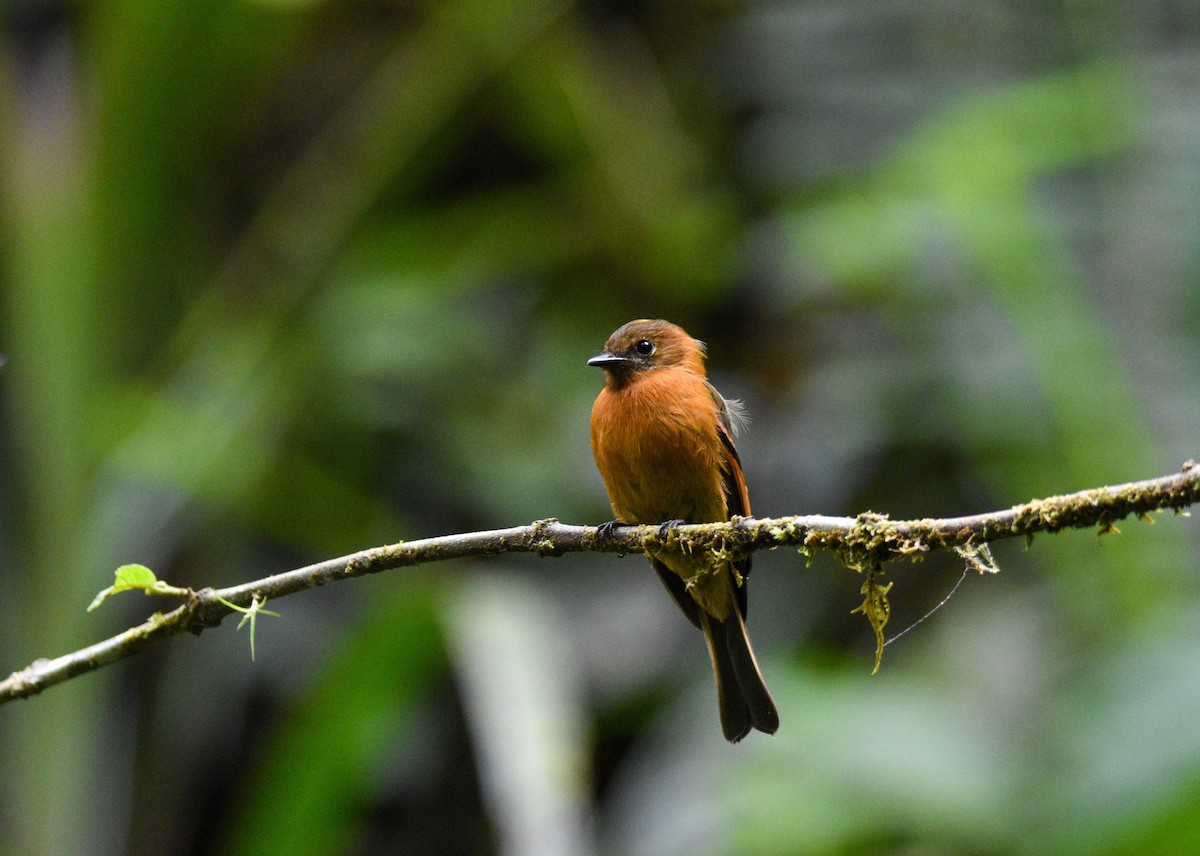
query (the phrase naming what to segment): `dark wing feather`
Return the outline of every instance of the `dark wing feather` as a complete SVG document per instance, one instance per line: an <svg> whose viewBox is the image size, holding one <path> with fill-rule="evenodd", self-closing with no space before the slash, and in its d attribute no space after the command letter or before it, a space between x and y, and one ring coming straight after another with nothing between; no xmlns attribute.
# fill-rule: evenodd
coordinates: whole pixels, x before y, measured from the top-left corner
<svg viewBox="0 0 1200 856"><path fill-rule="evenodd" d="M651 564L658 575L664 586L690 622L698 628L701 628L701 611L699 606L687 590L682 579L658 560L651 558Z"/></svg>
<svg viewBox="0 0 1200 856"><path fill-rule="evenodd" d="M750 516L751 512L747 489L741 463L732 438L734 433L729 404L710 383L706 383L709 392L718 411L719 418L718 433L726 454L725 466L723 467L725 495L728 515Z"/></svg>
<svg viewBox="0 0 1200 856"><path fill-rule="evenodd" d="M726 454L723 469L723 483L727 512L731 516L751 516L751 511L747 488L741 462L732 438L733 430L728 403L712 385L708 383L708 389L717 407L720 418L718 433ZM743 619L747 612L747 588L744 582L750 573L751 565L750 557L746 557L733 565L743 579L743 584L735 587L736 596Z"/></svg>

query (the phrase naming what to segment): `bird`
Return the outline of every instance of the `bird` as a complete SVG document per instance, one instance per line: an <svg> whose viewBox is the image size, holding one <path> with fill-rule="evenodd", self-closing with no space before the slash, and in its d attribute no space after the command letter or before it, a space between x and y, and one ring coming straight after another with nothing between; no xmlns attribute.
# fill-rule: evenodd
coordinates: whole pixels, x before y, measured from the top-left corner
<svg viewBox="0 0 1200 856"><path fill-rule="evenodd" d="M664 531L684 523L722 522L752 513L741 461L733 442L735 419L741 416L740 403L725 400L706 378L705 345L671 322L659 319L638 319L620 326L607 340L601 352L586 363L604 371L604 385L593 405L590 423L591 447L615 517L606 530L617 524L660 524ZM723 735L735 744L753 729L774 735L779 725L778 711L763 678L746 631L748 556L733 560L705 551L695 554L666 551L650 556L651 565L684 615L703 632L713 670Z"/></svg>

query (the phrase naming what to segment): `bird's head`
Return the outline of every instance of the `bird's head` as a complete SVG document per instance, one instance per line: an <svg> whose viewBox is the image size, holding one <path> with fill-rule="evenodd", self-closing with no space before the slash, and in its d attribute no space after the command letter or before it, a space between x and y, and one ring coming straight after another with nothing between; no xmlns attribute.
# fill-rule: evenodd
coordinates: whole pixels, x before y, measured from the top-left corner
<svg viewBox="0 0 1200 856"><path fill-rule="evenodd" d="M703 343L689 336L681 327L664 320L639 319L622 325L608 339L601 353L588 360L588 365L604 369L609 383L619 387L630 383L642 373L665 368L684 367L701 376L705 374L703 365L704 349Z"/></svg>

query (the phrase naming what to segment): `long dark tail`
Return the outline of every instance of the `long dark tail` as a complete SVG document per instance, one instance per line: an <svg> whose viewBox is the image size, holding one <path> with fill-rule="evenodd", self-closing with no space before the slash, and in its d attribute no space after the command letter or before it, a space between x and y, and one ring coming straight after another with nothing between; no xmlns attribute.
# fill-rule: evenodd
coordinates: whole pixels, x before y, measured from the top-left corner
<svg viewBox="0 0 1200 856"><path fill-rule="evenodd" d="M754 655L740 611L735 605L726 621L722 622L702 613L702 626L709 651L715 678L722 729L727 740L735 744L748 734L751 728L770 734L776 733L779 725L778 711L766 686Z"/></svg>

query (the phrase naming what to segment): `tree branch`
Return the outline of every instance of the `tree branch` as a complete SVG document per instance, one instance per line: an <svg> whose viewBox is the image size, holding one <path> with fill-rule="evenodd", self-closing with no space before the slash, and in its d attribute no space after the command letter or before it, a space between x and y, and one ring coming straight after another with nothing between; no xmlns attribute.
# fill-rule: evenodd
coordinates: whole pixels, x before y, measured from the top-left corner
<svg viewBox="0 0 1200 856"><path fill-rule="evenodd" d="M1178 474L1036 500L1006 510L956 518L895 521L869 511L854 518L811 515L767 519L737 518L728 523L685 525L661 531L659 526L618 526L605 533L596 527L563 524L552 518L525 526L437 537L374 548L231 587L190 592L184 604L99 643L50 660L40 659L0 682L0 703L35 695L46 688L127 657L166 637L185 632L199 633L218 624L233 611L223 600L242 607L337 581L398 568L446 560L514 553L554 556L576 552L651 553L673 550L742 554L787 545L807 553L830 549L849 567L872 568L896 559L912 560L936 550L966 550L999 540L1073 528L1097 527L1102 534L1113 530L1115 522L1131 515L1144 517L1153 511L1179 511L1200 501L1200 466L1189 460Z"/></svg>

